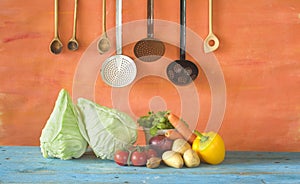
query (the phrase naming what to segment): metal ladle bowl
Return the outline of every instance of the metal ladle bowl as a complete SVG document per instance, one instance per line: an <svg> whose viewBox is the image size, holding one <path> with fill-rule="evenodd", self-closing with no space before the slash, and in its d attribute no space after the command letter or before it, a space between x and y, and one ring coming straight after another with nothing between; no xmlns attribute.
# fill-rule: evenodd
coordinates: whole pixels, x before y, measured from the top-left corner
<svg viewBox="0 0 300 184"><path fill-rule="evenodd" d="M134 53L136 57L142 61L147 62L151 62L155 61L159 59L164 55L165 51L165 46L163 42L159 40L154 38L154 5L153 0L147 0L147 38L145 38L137 42L134 47Z"/></svg>
<svg viewBox="0 0 300 184"><path fill-rule="evenodd" d="M133 60L129 57L125 55L122 55L122 0L116 0L116 55L110 57L106 59L102 65L101 72L102 80L107 84L113 87L123 87L128 85L133 82L135 78L137 73L137 69L135 64Z"/></svg>
<svg viewBox="0 0 300 184"><path fill-rule="evenodd" d="M159 40L152 38L146 38L139 41L135 44L134 51L135 56L141 60L147 62L151 62L155 61L159 59L164 55L165 51L165 47L163 42Z"/></svg>
<svg viewBox="0 0 300 184"><path fill-rule="evenodd" d="M101 70L101 74L103 81L113 87L122 87L126 86L131 83L132 83L136 76L137 70L136 66L133 60L127 56L123 55L114 55L105 60L105 61L102 66Z"/></svg>
<svg viewBox="0 0 300 184"><path fill-rule="evenodd" d="M183 86L188 84L192 82L197 78L198 74L198 68L195 64L190 61L186 60L176 60L168 65L167 70L167 75L170 80L176 85Z"/></svg>

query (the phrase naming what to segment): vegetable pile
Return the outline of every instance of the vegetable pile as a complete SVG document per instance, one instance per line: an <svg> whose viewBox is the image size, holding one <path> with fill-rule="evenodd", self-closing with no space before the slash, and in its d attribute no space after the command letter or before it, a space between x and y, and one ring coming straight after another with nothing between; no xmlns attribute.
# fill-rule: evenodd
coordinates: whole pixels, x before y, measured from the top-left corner
<svg viewBox="0 0 300 184"><path fill-rule="evenodd" d="M195 130L194 133L186 126L186 124L175 115L174 114L170 114L169 113L168 118L171 123L184 138L192 145L192 149L196 152L201 160L209 164L220 164L225 158L225 145L223 140L220 135L215 132L210 132L201 134L201 133Z"/></svg>
<svg viewBox="0 0 300 184"><path fill-rule="evenodd" d="M82 157L89 145L96 156L102 159L114 160L118 165L125 166L145 166L149 168L159 168L162 162L167 166L175 168L189 167L190 168L199 166L201 162L214 165L222 163L225 157L225 147L224 142L220 135L215 132L211 132L201 133L196 130L192 132L185 121L169 111L149 112L148 115L140 117L136 123L128 114L95 103L89 100L80 97L75 105L67 91L62 89L59 94L53 110L45 126L42 131L40 139L40 146L43 157L48 158L59 158L64 160ZM138 125L149 129L152 136L146 146L134 145L137 139L137 127ZM163 135L157 134L159 130L165 130Z"/></svg>
<svg viewBox="0 0 300 184"><path fill-rule="evenodd" d="M214 165L219 164L224 160L225 156L225 146L223 141L220 135L214 132L210 132L201 134L200 132L196 131L192 132L184 121L173 114L167 112L166 117L169 121L169 123L177 130L168 130L165 135L157 135L152 137L149 141L149 147L156 151L157 155L149 158L146 162L145 157L139 157L142 164L138 166L146 165L149 168L156 168L160 166L161 160L166 165L170 167L177 168L181 168L184 166L191 168L199 166L201 162ZM119 164L119 160L116 158L120 158L119 154L115 157L115 162L120 165L124 165L129 166L131 155L130 157L130 151L126 153L127 163L129 164ZM174 134L177 136L169 136ZM137 164L131 164L135 166Z"/></svg>

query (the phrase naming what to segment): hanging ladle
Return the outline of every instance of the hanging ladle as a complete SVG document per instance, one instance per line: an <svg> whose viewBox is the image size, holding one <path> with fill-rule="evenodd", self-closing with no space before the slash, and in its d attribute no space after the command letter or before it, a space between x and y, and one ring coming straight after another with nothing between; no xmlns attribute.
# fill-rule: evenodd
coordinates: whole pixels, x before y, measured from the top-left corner
<svg viewBox="0 0 300 184"><path fill-rule="evenodd" d="M100 54L104 54L105 52L109 51L109 50L111 47L111 45L107 35L106 28L106 0L101 1L103 2L102 7L102 35L99 41L98 40L98 45L97 49Z"/></svg>
<svg viewBox="0 0 300 184"><path fill-rule="evenodd" d="M122 0L116 0L116 55L110 57L106 59L102 65L101 72L101 76L103 81L107 84L113 87L123 87L128 85L133 82L135 78L137 73L137 69L135 64L133 60L129 57L125 55L122 55Z"/></svg>
<svg viewBox="0 0 300 184"><path fill-rule="evenodd" d="M51 53L56 54L57 54L61 53L63 45L59 38L58 33L58 0L55 0L55 4L54 17L55 21L54 22L54 37L51 43L50 44L50 49Z"/></svg>
<svg viewBox="0 0 300 184"><path fill-rule="evenodd" d="M164 55L165 51L165 47L163 42L159 40L154 38L154 11L153 13L154 5L153 0L147 0L147 38L145 38L139 41L135 44L134 51L135 56L142 61L146 62L150 62L155 61L159 59Z"/></svg>
<svg viewBox="0 0 300 184"><path fill-rule="evenodd" d="M215 34L213 32L213 27L212 18L213 20L212 12L213 12L212 8L213 4L212 5L212 0L209 0L209 33L205 40L204 41L204 52L207 53L215 51L219 46L219 41Z"/></svg>
<svg viewBox="0 0 300 184"><path fill-rule="evenodd" d="M194 81L198 75L198 69L196 65L190 61L186 60L185 48L186 46L186 0L180 0L180 52L180 60L177 60L169 64L167 68L167 75L170 80L175 84L181 86L186 85Z"/></svg>
<svg viewBox="0 0 300 184"><path fill-rule="evenodd" d="M79 45L77 39L76 41L76 36L77 20L77 6L78 2L77 1L79 0L75 0L74 11L73 27L73 34L71 39L69 40L68 45L68 49L72 51L74 51L78 49Z"/></svg>

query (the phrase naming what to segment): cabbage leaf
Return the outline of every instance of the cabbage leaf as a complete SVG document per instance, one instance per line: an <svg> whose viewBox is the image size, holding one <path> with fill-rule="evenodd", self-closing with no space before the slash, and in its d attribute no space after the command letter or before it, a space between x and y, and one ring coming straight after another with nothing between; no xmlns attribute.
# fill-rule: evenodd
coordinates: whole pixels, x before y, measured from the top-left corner
<svg viewBox="0 0 300 184"><path fill-rule="evenodd" d="M115 151L126 148L131 145L135 143L137 138L137 125L135 121L128 115L126 113L97 104L89 100L83 98L79 98L77 105L79 107L84 125L80 127L84 127L87 129L80 132L86 132L85 136L90 146L93 150L96 156L102 159L108 159L113 160L114 155Z"/></svg>

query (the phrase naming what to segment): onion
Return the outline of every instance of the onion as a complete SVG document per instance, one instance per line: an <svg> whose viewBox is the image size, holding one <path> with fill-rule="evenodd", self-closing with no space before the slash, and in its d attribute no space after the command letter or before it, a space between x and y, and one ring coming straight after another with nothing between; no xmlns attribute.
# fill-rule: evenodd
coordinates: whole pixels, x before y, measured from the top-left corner
<svg viewBox="0 0 300 184"><path fill-rule="evenodd" d="M154 149L161 155L164 152L168 150L171 150L173 142L172 140L168 138L163 135L159 135L152 137L149 141L149 145Z"/></svg>

